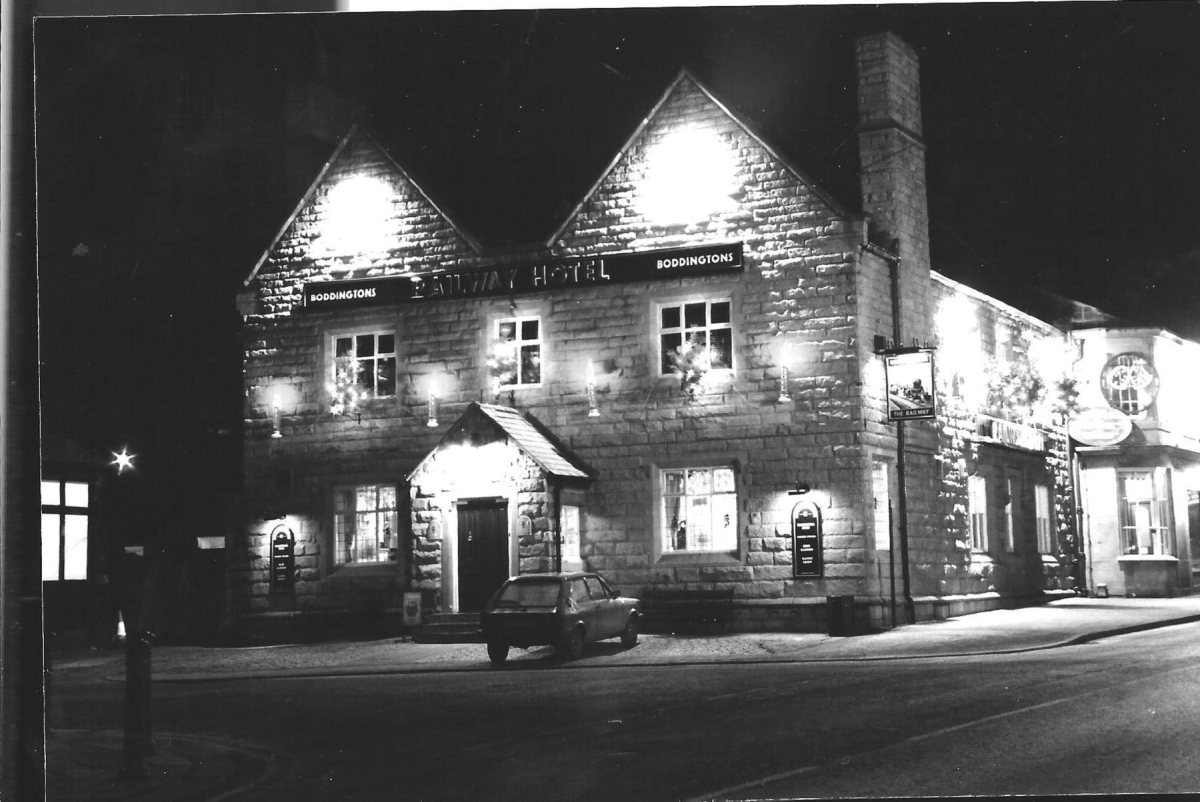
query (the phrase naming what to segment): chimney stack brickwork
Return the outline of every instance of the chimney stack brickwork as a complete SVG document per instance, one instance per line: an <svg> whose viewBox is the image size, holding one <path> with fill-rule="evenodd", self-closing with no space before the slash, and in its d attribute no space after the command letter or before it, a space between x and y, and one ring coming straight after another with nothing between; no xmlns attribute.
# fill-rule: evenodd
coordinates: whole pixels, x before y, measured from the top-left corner
<svg viewBox="0 0 1200 802"><path fill-rule="evenodd" d="M904 341L931 339L930 311L927 307L930 262L925 167L925 147L922 132L918 58L914 50L893 33L884 33L861 38L855 42L858 76L860 173L863 211L871 217L871 238L883 247L897 251L901 259L901 328Z"/></svg>

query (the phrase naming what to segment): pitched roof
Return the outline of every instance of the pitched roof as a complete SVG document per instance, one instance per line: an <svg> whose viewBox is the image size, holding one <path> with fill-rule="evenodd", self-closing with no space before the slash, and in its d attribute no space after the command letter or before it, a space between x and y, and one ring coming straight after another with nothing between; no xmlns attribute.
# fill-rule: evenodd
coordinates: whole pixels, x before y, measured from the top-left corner
<svg viewBox="0 0 1200 802"><path fill-rule="evenodd" d="M546 246L553 246L565 233L580 213L586 203L600 188L655 119L672 94L685 82L689 82L705 95L712 104L744 130L746 134L775 159L797 180L803 184L836 213L844 217L855 217L854 212L821 187L809 176L767 142L751 123L718 98L686 68L680 72L655 105L617 153L609 164L547 241Z"/></svg>
<svg viewBox="0 0 1200 802"><path fill-rule="evenodd" d="M435 448L430 451L409 475L409 480L421 470L421 466L442 446L454 440L474 420L483 419L510 439L547 474L558 478L578 480L591 480L594 472L564 447L533 417L510 407L472 402Z"/></svg>
<svg viewBox="0 0 1200 802"><path fill-rule="evenodd" d="M567 478L590 478L589 472L576 464L577 460L573 459L565 450L552 441L549 435L535 424L532 419L523 415L516 409L496 405L474 404L481 412L495 423L531 458L547 473L555 476Z"/></svg>
<svg viewBox="0 0 1200 802"><path fill-rule="evenodd" d="M366 138L387 159L398 173L423 199L475 252L479 253L482 249L479 243L453 220L429 196L404 168L400 166L374 135L358 123L354 122L301 198L298 204L264 251L242 284L248 287L300 215L312 201L317 191L342 156L348 145L357 135Z"/></svg>

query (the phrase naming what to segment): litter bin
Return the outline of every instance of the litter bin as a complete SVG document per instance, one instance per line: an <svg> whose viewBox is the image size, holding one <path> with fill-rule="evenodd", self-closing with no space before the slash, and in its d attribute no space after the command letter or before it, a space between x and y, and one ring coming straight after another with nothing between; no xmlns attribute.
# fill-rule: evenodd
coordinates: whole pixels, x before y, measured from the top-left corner
<svg viewBox="0 0 1200 802"><path fill-rule="evenodd" d="M855 597L851 596L827 596L827 613L828 635L833 636L852 636L856 634Z"/></svg>

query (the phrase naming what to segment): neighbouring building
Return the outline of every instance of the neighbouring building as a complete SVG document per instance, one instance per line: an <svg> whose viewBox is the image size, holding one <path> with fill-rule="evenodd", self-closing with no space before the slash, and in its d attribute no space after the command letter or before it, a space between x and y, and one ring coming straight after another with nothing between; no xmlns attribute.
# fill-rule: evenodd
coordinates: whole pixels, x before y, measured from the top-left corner
<svg viewBox="0 0 1200 802"><path fill-rule="evenodd" d="M1078 383L1079 409L1070 422L1078 469L1081 544L1088 554L1088 585L1102 595L1167 596L1191 593L1195 584L1193 554L1200 554L1200 426L1193 407L1200 387L1196 367L1200 362L1200 345L1160 329L1109 326L1074 331L1074 375Z"/></svg>
<svg viewBox="0 0 1200 802"><path fill-rule="evenodd" d="M599 571L627 595L729 596L734 629L823 629L831 597L854 600L856 626L880 626L1043 599L1069 590L1076 547L1065 419L1072 353L1061 330L931 271L917 58L902 40L886 33L857 41L861 199L834 198L691 74L682 71L557 231L527 248L487 249L444 213L367 129L352 127L248 278L238 304L245 318L244 527L228 548L230 592L242 640L296 637L389 621L416 592L425 611L471 611L509 574L575 568Z"/></svg>

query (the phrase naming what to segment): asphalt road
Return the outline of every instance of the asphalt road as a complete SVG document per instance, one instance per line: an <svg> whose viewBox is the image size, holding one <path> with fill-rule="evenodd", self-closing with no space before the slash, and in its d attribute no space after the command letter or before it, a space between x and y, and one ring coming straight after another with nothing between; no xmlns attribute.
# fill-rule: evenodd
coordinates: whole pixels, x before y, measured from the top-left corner
<svg viewBox="0 0 1200 802"><path fill-rule="evenodd" d="M1023 654L868 662L600 668L578 663L492 671L155 685L154 729L231 738L272 749L285 771L265 799L511 800L748 799L1200 791L1200 765L1192 759L1200 736L1200 624L1188 624L1067 647ZM83 672L65 672L56 685L51 721L62 727L120 729L123 685Z"/></svg>

